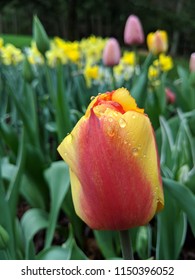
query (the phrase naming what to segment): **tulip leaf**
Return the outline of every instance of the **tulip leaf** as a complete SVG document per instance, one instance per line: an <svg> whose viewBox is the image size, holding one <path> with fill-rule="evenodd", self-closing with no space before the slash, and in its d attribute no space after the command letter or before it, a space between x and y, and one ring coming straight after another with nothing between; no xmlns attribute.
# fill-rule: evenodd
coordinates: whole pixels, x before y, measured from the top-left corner
<svg viewBox="0 0 195 280"><path fill-rule="evenodd" d="M39 231L48 227L48 215L44 210L40 209L33 208L24 213L24 214L21 220L21 225L24 233L25 245L25 255L26 259L34 259L34 253L35 255L34 248L34 247L32 243L32 240L36 233L40 232Z"/></svg>
<svg viewBox="0 0 195 280"><path fill-rule="evenodd" d="M69 171L68 167L64 161L59 161L57 162L53 162L50 167L46 170L44 174L49 186L51 201L51 207L49 217L49 224L46 235L45 248L49 247L52 241L59 212L61 206L67 192L69 188Z"/></svg>
<svg viewBox="0 0 195 280"><path fill-rule="evenodd" d="M72 233L72 229L70 227L70 231L69 236L67 240L61 247L59 246L54 246L47 248L43 249L36 257L36 259L41 260L86 260L87 258L86 256L77 245L74 238Z"/></svg>
<svg viewBox="0 0 195 280"><path fill-rule="evenodd" d="M147 226L140 226L138 229L136 241L136 251L141 259L148 259L150 257L151 245L151 229L149 225Z"/></svg>
<svg viewBox="0 0 195 280"><path fill-rule="evenodd" d="M10 147L14 154L15 155L17 154L18 146L18 138L16 132L9 126L11 125L7 125L4 121L1 121L0 124L0 134L1 138L5 141L6 145L8 145Z"/></svg>
<svg viewBox="0 0 195 280"><path fill-rule="evenodd" d="M101 250L101 252L106 259L110 259L113 258L118 257L120 251L120 247L118 248L117 249L117 244L119 244L119 237L117 232L116 231L112 231L94 230L94 234L99 247Z"/></svg>
<svg viewBox="0 0 195 280"><path fill-rule="evenodd" d="M43 249L36 257L37 260L69 260L70 258L71 252L71 248L67 248L67 250L59 246L53 246L49 248Z"/></svg>
<svg viewBox="0 0 195 280"><path fill-rule="evenodd" d="M150 53L146 58L144 63L143 68L141 73L137 78L133 84L133 86L131 90L130 91L132 96L135 98L136 102L140 108L146 107L145 106L146 96L146 91L148 80L148 68L153 59L153 55Z"/></svg>
<svg viewBox="0 0 195 280"><path fill-rule="evenodd" d="M185 70L182 66L178 66L177 68L179 76L182 81L181 85L180 83L180 88L178 90L177 98L181 108L185 111L189 111L191 108L190 100L189 98L189 94L185 94L188 93L189 93L189 74L186 69Z"/></svg>
<svg viewBox="0 0 195 280"><path fill-rule="evenodd" d="M2 178L1 169L2 161L0 157L0 213L4 213L0 215L0 224L4 227L7 232L9 236L8 251L9 249L10 258L15 259L15 242L13 226L12 218L10 209L8 203L8 202L6 199L6 193L4 189L4 186ZM5 255L0 253L0 258L1 260L4 256Z"/></svg>
<svg viewBox="0 0 195 280"><path fill-rule="evenodd" d="M33 38L36 43L38 50L44 55L47 50L48 50L50 46L50 42L47 34L42 24L36 15L35 17L34 15L33 24Z"/></svg>
<svg viewBox="0 0 195 280"><path fill-rule="evenodd" d="M191 227L192 231L195 237L195 213L194 215L195 207L195 196L189 188L182 184L173 180L165 178L163 178L163 182L165 187L169 193L172 198L174 198L177 203L182 211L184 211L186 214Z"/></svg>
<svg viewBox="0 0 195 280"><path fill-rule="evenodd" d="M37 208L43 208L44 210L44 200L41 194L41 192L39 188L37 186L27 175L23 173L20 184L20 192L22 195L31 206ZM17 167L9 162L8 159L9 158L3 158L2 163L2 178L7 181L10 182L11 178L14 177L17 171Z"/></svg>
<svg viewBox="0 0 195 280"><path fill-rule="evenodd" d="M161 166L167 166L170 170L171 173L172 159L172 154L171 152L174 148L174 141L172 132L170 127L167 121L162 117L160 117L160 122L161 132L162 142L160 156L160 160ZM174 174L171 174L171 178L173 175Z"/></svg>
<svg viewBox="0 0 195 280"><path fill-rule="evenodd" d="M161 260L178 259L182 247L185 240L187 223L186 222L186 216L176 201L172 197L169 193L165 187L164 191L165 201L165 206L163 210L157 215L157 237L156 254L156 258Z"/></svg>
<svg viewBox="0 0 195 280"><path fill-rule="evenodd" d="M74 238L72 227L70 227L69 236L67 240L62 246L64 249L69 250L71 249L71 253L70 258L72 260L84 260L88 259L87 257L82 250L78 247Z"/></svg>

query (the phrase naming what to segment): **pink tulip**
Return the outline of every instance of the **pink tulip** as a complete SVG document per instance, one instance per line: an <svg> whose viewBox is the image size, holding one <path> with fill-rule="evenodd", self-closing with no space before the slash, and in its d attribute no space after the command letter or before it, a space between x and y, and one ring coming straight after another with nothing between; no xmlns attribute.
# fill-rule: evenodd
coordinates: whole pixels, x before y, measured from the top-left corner
<svg viewBox="0 0 195 280"><path fill-rule="evenodd" d="M145 38L142 26L140 21L138 17L134 15L130 15L127 20L126 23L124 31L124 42L129 45L139 45L143 43Z"/></svg>
<svg viewBox="0 0 195 280"><path fill-rule="evenodd" d="M193 53L192 53L190 58L189 67L191 72L195 72L195 52Z"/></svg>
<svg viewBox="0 0 195 280"><path fill-rule="evenodd" d="M116 38L111 38L108 40L103 52L103 61L104 65L109 66L113 66L119 64L120 59L121 55L121 52L119 44Z"/></svg>
<svg viewBox="0 0 195 280"><path fill-rule="evenodd" d="M175 103L175 99L176 99L175 93L170 90L170 88L166 88L165 90L167 102L172 104Z"/></svg>

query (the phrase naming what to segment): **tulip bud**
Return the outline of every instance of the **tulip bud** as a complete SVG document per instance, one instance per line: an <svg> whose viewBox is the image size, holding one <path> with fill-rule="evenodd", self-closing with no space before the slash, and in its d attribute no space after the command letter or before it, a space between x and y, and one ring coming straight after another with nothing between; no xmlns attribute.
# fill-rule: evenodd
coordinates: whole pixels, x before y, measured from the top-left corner
<svg viewBox="0 0 195 280"><path fill-rule="evenodd" d="M81 118L72 131L62 142L59 146L58 150L62 158L66 161L70 168L71 185L74 205L76 212L81 219L93 229L116 230L122 230L146 224L152 219L156 212L163 208L164 203L164 199L157 152L154 134L150 121L143 109L138 108L136 102L125 88L121 88L110 92L100 94L92 100L87 109L85 115Z"/></svg>
<svg viewBox="0 0 195 280"><path fill-rule="evenodd" d="M120 48L118 41L114 38L110 38L107 42L104 49L103 54L103 61L104 65L109 66L113 66L119 64L120 60L121 53Z"/></svg>
<svg viewBox="0 0 195 280"><path fill-rule="evenodd" d="M168 40L167 33L164 31L158 30L154 33L149 33L147 37L147 43L149 51L156 55L160 53L165 52L168 50Z"/></svg>
<svg viewBox="0 0 195 280"><path fill-rule="evenodd" d="M127 20L125 25L124 34L124 42L129 45L139 45L144 43L144 34L142 26L140 21L138 17L134 15L130 15Z"/></svg>
<svg viewBox="0 0 195 280"><path fill-rule="evenodd" d="M9 236L6 230L0 225L0 250L5 249L7 248L9 240Z"/></svg>
<svg viewBox="0 0 195 280"><path fill-rule="evenodd" d="M33 34L34 40L39 51L44 55L47 50L49 49L50 45L49 39L43 26L39 20L38 17L35 16L34 18L33 25Z"/></svg>
<svg viewBox="0 0 195 280"><path fill-rule="evenodd" d="M195 72L195 53L192 53L190 57L189 68L191 72Z"/></svg>
<svg viewBox="0 0 195 280"><path fill-rule="evenodd" d="M175 93L172 92L169 88L165 88L165 90L167 102L172 104L175 103L175 99L176 99Z"/></svg>

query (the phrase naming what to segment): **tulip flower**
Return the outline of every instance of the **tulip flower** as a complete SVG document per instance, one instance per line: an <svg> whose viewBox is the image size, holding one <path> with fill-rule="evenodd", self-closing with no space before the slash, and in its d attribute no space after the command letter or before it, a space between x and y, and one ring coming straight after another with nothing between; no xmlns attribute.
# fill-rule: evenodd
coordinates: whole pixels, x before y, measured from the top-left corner
<svg viewBox="0 0 195 280"><path fill-rule="evenodd" d="M85 114L79 121L73 129L71 133L67 135L58 148L59 153L69 166L70 170L71 185L74 205L77 214L88 226L94 229L115 230L125 230L134 227L146 224L152 219L156 212L163 208L164 200L158 158L153 130L149 119L142 109L138 108L134 99L124 87L110 92L100 94L92 100L87 109Z"/></svg>
<svg viewBox="0 0 195 280"><path fill-rule="evenodd" d="M145 40L143 29L140 21L138 17L134 15L130 15L127 20L125 25L124 32L124 42L129 45L139 45L144 43L144 38Z"/></svg>
<svg viewBox="0 0 195 280"><path fill-rule="evenodd" d="M155 33L152 32L148 34L147 38L147 42L148 48L150 52L156 55L160 53L165 52L168 50L168 39L166 31L157 30Z"/></svg>
<svg viewBox="0 0 195 280"><path fill-rule="evenodd" d="M172 92L170 88L165 88L165 90L167 102L172 104L175 103L176 97L174 92Z"/></svg>
<svg viewBox="0 0 195 280"><path fill-rule="evenodd" d="M195 53L192 53L190 57L189 67L191 72L195 72Z"/></svg>
<svg viewBox="0 0 195 280"><path fill-rule="evenodd" d="M103 61L104 65L109 66L113 66L119 64L121 55L120 47L118 41L114 38L110 38L107 42L103 51Z"/></svg>

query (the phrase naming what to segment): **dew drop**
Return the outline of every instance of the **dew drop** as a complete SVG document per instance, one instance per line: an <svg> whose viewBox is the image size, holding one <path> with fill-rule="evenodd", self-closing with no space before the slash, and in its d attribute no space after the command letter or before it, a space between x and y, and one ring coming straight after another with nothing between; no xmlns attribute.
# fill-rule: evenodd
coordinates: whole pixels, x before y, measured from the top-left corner
<svg viewBox="0 0 195 280"><path fill-rule="evenodd" d="M137 117L133 114L132 117L134 119Z"/></svg>
<svg viewBox="0 0 195 280"><path fill-rule="evenodd" d="M146 154L144 154L143 157L146 158Z"/></svg>
<svg viewBox="0 0 195 280"><path fill-rule="evenodd" d="M106 128L107 134L111 137L113 137L115 135L115 131L114 126L109 126Z"/></svg>
<svg viewBox="0 0 195 280"><path fill-rule="evenodd" d="M108 120L109 122L113 122L113 118L109 117Z"/></svg>
<svg viewBox="0 0 195 280"><path fill-rule="evenodd" d="M125 145L128 144L128 141L124 140L124 143Z"/></svg>
<svg viewBox="0 0 195 280"><path fill-rule="evenodd" d="M95 96L91 96L90 99L90 100L94 100L95 98Z"/></svg>
<svg viewBox="0 0 195 280"><path fill-rule="evenodd" d="M72 136L73 135L69 134L67 136L67 143L70 143L68 144L72 143Z"/></svg>
<svg viewBox="0 0 195 280"><path fill-rule="evenodd" d="M136 148L132 148L132 154L135 156L139 155L138 154L138 149Z"/></svg>
<svg viewBox="0 0 195 280"><path fill-rule="evenodd" d="M115 116L118 116L118 113L117 112L113 112L114 117Z"/></svg>
<svg viewBox="0 0 195 280"><path fill-rule="evenodd" d="M126 121L125 120L121 118L119 121L119 126L122 128L126 127Z"/></svg>

